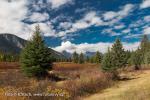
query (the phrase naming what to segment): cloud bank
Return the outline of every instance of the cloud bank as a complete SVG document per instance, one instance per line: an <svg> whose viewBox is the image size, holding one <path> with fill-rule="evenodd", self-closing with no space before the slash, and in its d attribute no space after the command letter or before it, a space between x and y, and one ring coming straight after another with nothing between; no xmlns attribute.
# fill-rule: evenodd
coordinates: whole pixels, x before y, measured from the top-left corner
<svg viewBox="0 0 150 100"><path fill-rule="evenodd" d="M143 2L140 6L141 9L145 8L149 8L150 6L150 0L143 0Z"/></svg>
<svg viewBox="0 0 150 100"><path fill-rule="evenodd" d="M63 52L64 50L70 53L73 53L75 51L78 53L94 52L99 51L103 53L107 52L109 46L110 47L114 44L112 43L111 43L107 42L109 43L101 42L93 44L84 43L78 44L71 43L70 41L65 41L67 42L62 42L61 46L60 46L53 48L55 50L59 52ZM138 42L132 43L128 43L124 42L123 45L124 49L127 50L133 51L137 49L140 43Z"/></svg>
<svg viewBox="0 0 150 100"><path fill-rule="evenodd" d="M52 8L57 8L65 4L71 3L73 1L71 0L47 0L47 2L52 4Z"/></svg>

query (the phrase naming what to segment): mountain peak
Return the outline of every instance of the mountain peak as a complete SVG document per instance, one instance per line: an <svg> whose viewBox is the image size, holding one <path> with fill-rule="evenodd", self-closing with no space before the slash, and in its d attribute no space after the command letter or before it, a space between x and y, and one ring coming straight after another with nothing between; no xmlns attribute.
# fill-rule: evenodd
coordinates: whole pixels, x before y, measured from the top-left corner
<svg viewBox="0 0 150 100"><path fill-rule="evenodd" d="M0 33L0 51L2 52L11 53L15 53L15 54L20 52L21 50L25 45L27 41L17 36L10 34L6 33L2 33L1 35Z"/></svg>
<svg viewBox="0 0 150 100"><path fill-rule="evenodd" d="M19 54L21 51L25 46L27 42L27 41L19 37L12 34L2 33L0 33L0 52L8 53ZM57 52L54 50L50 48L49 49L49 50L51 53L53 57L58 58L66 58L64 55L58 52Z"/></svg>

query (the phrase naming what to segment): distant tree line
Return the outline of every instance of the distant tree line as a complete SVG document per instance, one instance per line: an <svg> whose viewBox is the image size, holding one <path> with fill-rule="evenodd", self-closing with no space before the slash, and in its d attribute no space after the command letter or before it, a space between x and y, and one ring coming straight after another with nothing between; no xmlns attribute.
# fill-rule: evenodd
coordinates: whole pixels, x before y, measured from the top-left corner
<svg viewBox="0 0 150 100"><path fill-rule="evenodd" d="M103 56L103 54L98 51L97 50L96 54L90 57L85 55L82 53L79 54L75 51L72 56L72 61L75 63L83 64L84 63L95 63L100 64L102 60Z"/></svg>
<svg viewBox="0 0 150 100"><path fill-rule="evenodd" d="M0 54L0 62L14 62L19 61L19 55L15 54L7 53L1 51Z"/></svg>
<svg viewBox="0 0 150 100"><path fill-rule="evenodd" d="M90 56L86 56L86 54L82 53L79 54L75 51L72 55L71 57L66 58L62 58L52 57L52 61L55 62L70 62L82 64L85 63L95 63L100 64L102 62L103 54L98 51L94 54L96 55Z"/></svg>
<svg viewBox="0 0 150 100"><path fill-rule="evenodd" d="M58 57L52 57L52 61L55 62L72 62L72 61L71 57L67 58L68 57L64 58L66 57L62 58Z"/></svg>

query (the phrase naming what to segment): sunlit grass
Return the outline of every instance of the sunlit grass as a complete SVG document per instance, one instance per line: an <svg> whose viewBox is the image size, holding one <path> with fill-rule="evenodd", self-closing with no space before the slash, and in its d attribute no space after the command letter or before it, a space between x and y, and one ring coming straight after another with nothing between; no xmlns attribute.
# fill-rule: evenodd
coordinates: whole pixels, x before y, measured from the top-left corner
<svg viewBox="0 0 150 100"><path fill-rule="evenodd" d="M130 78L134 78L130 80L127 80L119 82L114 86L105 90L101 93L99 93L85 99L86 100L149 100L150 96L150 71L148 70L144 70L146 71L135 72L137 71L130 73L126 73L129 77Z"/></svg>

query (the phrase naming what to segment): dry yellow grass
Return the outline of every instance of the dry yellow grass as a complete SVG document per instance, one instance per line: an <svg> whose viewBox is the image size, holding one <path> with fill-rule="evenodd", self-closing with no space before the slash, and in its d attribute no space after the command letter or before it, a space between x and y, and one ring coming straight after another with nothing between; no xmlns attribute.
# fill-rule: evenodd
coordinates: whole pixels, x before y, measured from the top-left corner
<svg viewBox="0 0 150 100"><path fill-rule="evenodd" d="M146 71L136 72L128 73L128 76L134 79L119 82L118 84L110 88L106 89L100 93L98 93L89 97L87 97L83 100L150 100L150 70L144 70Z"/></svg>
<svg viewBox="0 0 150 100"><path fill-rule="evenodd" d="M54 67L53 71L50 71L50 76L52 77L48 77L45 79L41 80L37 80L33 78L26 78L20 69L9 67L10 66L12 66L11 64L7 63L9 66L7 67L6 71L5 69L1 69L0 72L0 100L65 100L69 98L69 100L73 100L73 96L74 97L80 96L81 93L80 92L85 95L88 93L94 92L95 91L99 89L97 87L104 89L103 88L107 87L107 84L109 84L109 79L108 82L104 75L99 69L99 65L95 64L84 64L64 63L54 63ZM36 96L32 96L33 95L37 93L41 93L44 94L46 93L61 94L65 95L63 97L61 96ZM31 96L22 96L18 96L18 93L31 93ZM17 95L15 94L12 96L6 96L5 93L17 93ZM4 88L9 87L6 89ZM5 67L4 65L3 68Z"/></svg>

